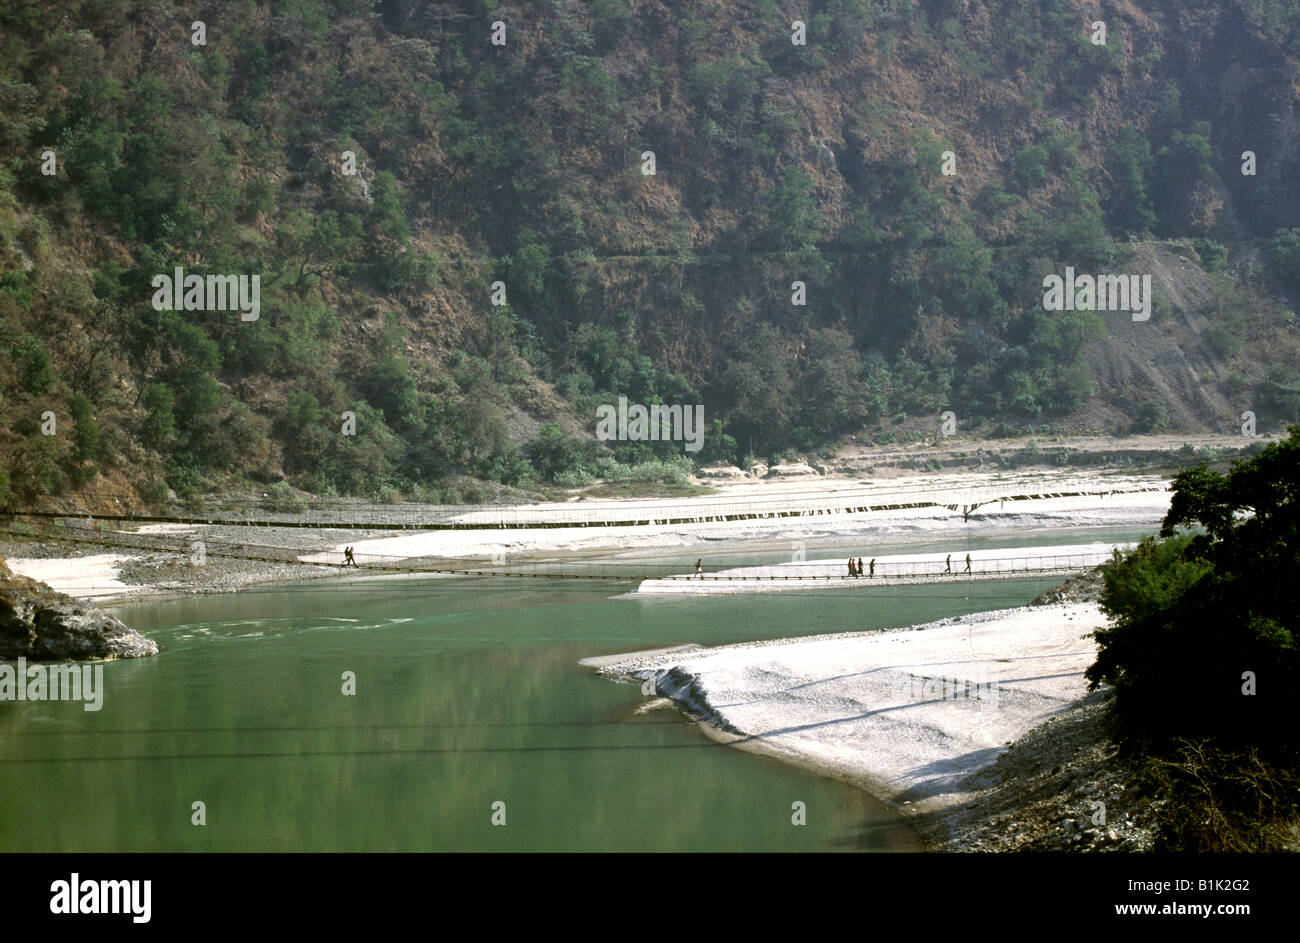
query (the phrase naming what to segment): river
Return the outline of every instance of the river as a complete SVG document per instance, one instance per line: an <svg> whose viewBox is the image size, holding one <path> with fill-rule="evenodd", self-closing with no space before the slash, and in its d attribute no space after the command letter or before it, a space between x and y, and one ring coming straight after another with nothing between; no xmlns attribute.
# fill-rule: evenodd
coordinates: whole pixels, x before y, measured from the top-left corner
<svg viewBox="0 0 1300 943"><path fill-rule="evenodd" d="M706 645L906 625L962 613L1020 605L1055 581L1043 579L704 598L614 599L634 584L410 578L292 585L116 606L114 613L160 643L160 656L106 664L102 710L67 702L0 704L0 845L3 851L909 851L919 847L898 813L854 787L716 744L671 709L637 713L646 700L635 686L609 683L576 663L584 657L695 642ZM1134 539L1139 533L1071 530L1068 540ZM1063 540L1060 532L1015 537L1018 545ZM729 562L771 562L775 555L730 553ZM971 549L1009 544L983 538L961 543ZM348 671L355 675L355 694L343 694ZM688 567L698 553L668 558Z"/></svg>

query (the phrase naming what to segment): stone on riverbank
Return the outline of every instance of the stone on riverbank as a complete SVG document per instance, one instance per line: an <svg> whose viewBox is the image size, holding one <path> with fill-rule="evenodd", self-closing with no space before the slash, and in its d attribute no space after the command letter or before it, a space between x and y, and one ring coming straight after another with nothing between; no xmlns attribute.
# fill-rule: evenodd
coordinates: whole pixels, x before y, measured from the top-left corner
<svg viewBox="0 0 1300 943"><path fill-rule="evenodd" d="M14 574L0 557L0 659L11 660L22 657L32 660L67 661L139 657L158 654L157 644L115 618L91 606L84 605L38 581Z"/></svg>

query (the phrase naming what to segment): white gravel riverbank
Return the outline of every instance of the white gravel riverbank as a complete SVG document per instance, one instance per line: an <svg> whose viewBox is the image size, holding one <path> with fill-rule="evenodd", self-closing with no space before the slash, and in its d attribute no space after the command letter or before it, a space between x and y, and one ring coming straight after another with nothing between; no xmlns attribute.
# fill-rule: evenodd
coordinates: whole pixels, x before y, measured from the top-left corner
<svg viewBox="0 0 1300 943"><path fill-rule="evenodd" d="M600 668L602 675L643 683L653 680L656 693L707 724L711 734L724 741L864 786L880 797L917 810L933 810L961 800L968 790L967 778L991 764L1010 743L1055 714L1068 709L1087 694L1083 671L1095 660L1096 646L1086 635L1106 623L1095 603L1018 608L947 620L906 630L829 636L729 646L630 658Z"/></svg>

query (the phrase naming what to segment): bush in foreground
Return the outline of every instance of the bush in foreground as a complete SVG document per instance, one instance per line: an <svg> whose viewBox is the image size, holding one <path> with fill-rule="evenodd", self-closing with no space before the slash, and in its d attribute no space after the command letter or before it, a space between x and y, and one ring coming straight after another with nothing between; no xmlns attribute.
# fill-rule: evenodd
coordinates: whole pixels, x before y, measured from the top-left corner
<svg viewBox="0 0 1300 943"><path fill-rule="evenodd" d="M1114 683L1120 734L1165 800L1159 846L1169 850L1225 851L1294 850L1300 846L1300 733L1294 723L1294 700L1300 692L1300 648L1297 644L1300 592L1300 427L1292 427L1289 437L1221 475L1202 465L1180 472L1160 540L1150 539L1104 566L1101 604L1113 624L1096 632L1099 656L1086 674L1092 688L1103 682Z"/></svg>

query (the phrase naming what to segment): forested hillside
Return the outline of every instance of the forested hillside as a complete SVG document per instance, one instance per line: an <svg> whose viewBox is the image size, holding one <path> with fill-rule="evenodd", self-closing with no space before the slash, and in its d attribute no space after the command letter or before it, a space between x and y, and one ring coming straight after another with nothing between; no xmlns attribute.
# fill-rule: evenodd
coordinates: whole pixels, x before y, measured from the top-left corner
<svg viewBox="0 0 1300 943"><path fill-rule="evenodd" d="M658 0L165 2L8 0L0 14L0 504L24 506L61 496L138 505L215 489L287 482L308 492L458 501L489 493L471 479L513 486L581 483L594 477L673 480L696 463L829 448L845 433L873 442L937 433L940 412L954 410L962 431L1235 431L1249 409L1263 432L1300 417L1300 195L1297 191L1300 0L845 0L669 2ZM677 442L596 442L596 406L624 396L635 403L703 403L709 432L699 453ZM1045 275L1077 272L1150 274L1156 291L1149 321L1121 312L1043 310ZM260 315L155 307L155 276L185 273L260 275Z"/></svg>

